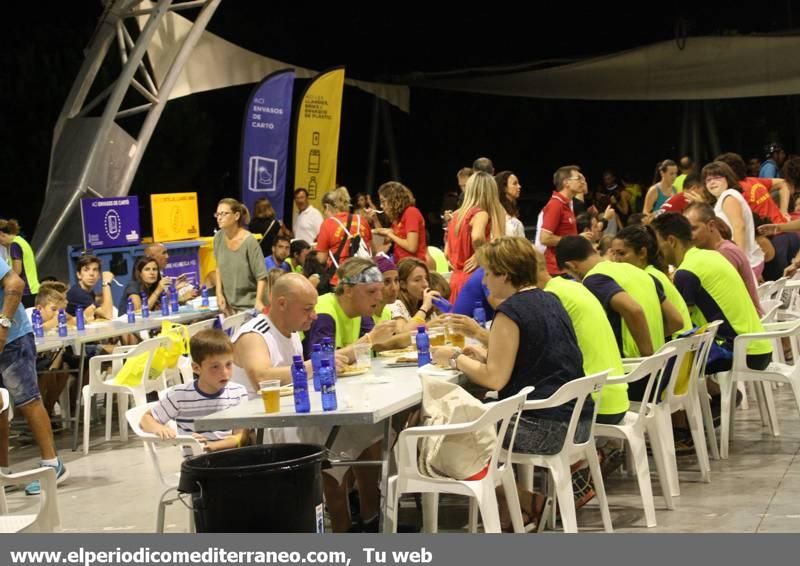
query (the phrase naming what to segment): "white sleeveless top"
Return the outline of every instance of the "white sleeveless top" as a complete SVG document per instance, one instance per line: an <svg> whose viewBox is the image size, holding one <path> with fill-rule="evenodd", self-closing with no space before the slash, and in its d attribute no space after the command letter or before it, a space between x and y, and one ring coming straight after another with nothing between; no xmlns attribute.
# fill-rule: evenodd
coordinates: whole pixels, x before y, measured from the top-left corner
<svg viewBox="0 0 800 566"><path fill-rule="evenodd" d="M755 233L753 215L749 206L742 195L738 190L729 188L724 191L717 200L714 209L716 216L723 220L731 229L733 228L729 219L722 209L723 201L727 198L732 198L738 202L741 209L745 224L745 249L742 250L748 258L751 267L755 268L764 262L764 255L763 251L755 241Z"/></svg>
<svg viewBox="0 0 800 566"><path fill-rule="evenodd" d="M274 324L264 313L243 324L235 334L231 342L235 343L242 335L253 332L259 335L264 341L270 354L271 362L271 367L289 367L292 363L292 357L296 355L302 356L302 345L298 333L294 333L288 338L275 328ZM250 399L257 397L257 391L251 382L243 368L234 365L232 376L232 381L243 385L247 390Z"/></svg>

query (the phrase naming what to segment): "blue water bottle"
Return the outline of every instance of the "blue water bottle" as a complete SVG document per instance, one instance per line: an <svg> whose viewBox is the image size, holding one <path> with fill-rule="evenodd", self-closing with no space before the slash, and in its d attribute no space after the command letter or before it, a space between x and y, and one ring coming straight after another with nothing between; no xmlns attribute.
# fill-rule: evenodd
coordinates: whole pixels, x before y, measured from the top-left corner
<svg viewBox="0 0 800 566"><path fill-rule="evenodd" d="M173 313L177 313L179 311L179 307L178 294L174 286L170 286L170 308Z"/></svg>
<svg viewBox="0 0 800 566"><path fill-rule="evenodd" d="M485 328L487 322L486 317L485 309L484 309L481 301L475 301L475 307L473 311L473 319L483 328Z"/></svg>
<svg viewBox="0 0 800 566"><path fill-rule="evenodd" d="M131 296L127 300L127 320L129 324L135 323L135 310Z"/></svg>
<svg viewBox="0 0 800 566"><path fill-rule="evenodd" d="M202 286L201 287L201 308L209 308L209 300L208 291L207 287L204 285Z"/></svg>
<svg viewBox="0 0 800 566"><path fill-rule="evenodd" d="M337 401L334 377L331 365L327 358L323 358L321 361L320 373L321 393L322 406L324 411L332 411L337 409Z"/></svg>
<svg viewBox="0 0 800 566"><path fill-rule="evenodd" d="M44 332L42 315L38 308L34 308L31 315L32 323L34 331L35 337L40 338L44 337Z"/></svg>
<svg viewBox="0 0 800 566"><path fill-rule="evenodd" d="M85 320L84 311L83 307L77 306L75 315L76 321L76 326L78 331L82 331L85 330Z"/></svg>
<svg viewBox="0 0 800 566"><path fill-rule="evenodd" d="M67 337L67 317L64 309L59 309L58 316L58 335L61 337Z"/></svg>
<svg viewBox="0 0 800 566"><path fill-rule="evenodd" d="M147 318L150 316L149 303L149 299L147 293L143 292L141 295L142 303L141 314L142 318Z"/></svg>
<svg viewBox="0 0 800 566"><path fill-rule="evenodd" d="M170 312L169 311L169 305L167 292L166 291L161 294L160 302L161 308L161 312L162 316L169 316Z"/></svg>
<svg viewBox="0 0 800 566"><path fill-rule="evenodd" d="M320 375L319 371L321 366L321 360L323 355L320 343L312 344L312 350L310 356L312 362L313 380L314 390L318 392L321 390L320 379Z"/></svg>
<svg viewBox="0 0 800 566"><path fill-rule="evenodd" d="M295 410L298 413L306 413L310 412L310 403L308 391L308 376L301 356L293 356L293 364L291 369Z"/></svg>
<svg viewBox="0 0 800 566"><path fill-rule="evenodd" d="M430 346L429 337L426 332L426 328L424 325L420 325L417 330L416 341L418 357L418 367L422 367L431 363Z"/></svg>
<svg viewBox="0 0 800 566"><path fill-rule="evenodd" d="M332 338L328 337L323 338L321 347L323 355L322 359L329 359L329 364L333 375L334 383L337 377L336 374L335 348L333 344Z"/></svg>
<svg viewBox="0 0 800 566"><path fill-rule="evenodd" d="M450 313L453 307L451 303L446 299L442 297L434 297L432 300L433 305L443 313Z"/></svg>

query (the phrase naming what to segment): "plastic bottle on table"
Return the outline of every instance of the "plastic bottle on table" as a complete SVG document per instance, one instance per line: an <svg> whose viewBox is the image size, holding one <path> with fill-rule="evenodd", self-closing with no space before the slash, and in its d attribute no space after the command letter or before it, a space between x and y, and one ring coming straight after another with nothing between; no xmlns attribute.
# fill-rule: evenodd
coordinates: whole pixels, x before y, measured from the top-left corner
<svg viewBox="0 0 800 566"><path fill-rule="evenodd" d="M312 363L313 380L314 390L318 392L321 390L320 379L320 375L319 371L321 366L322 352L321 344L317 343L312 345L312 350L310 355Z"/></svg>
<svg viewBox="0 0 800 566"><path fill-rule="evenodd" d="M324 411L331 411L336 410L338 405L337 402L335 382L332 369L330 362L327 358L323 358L321 362L320 375L322 407Z"/></svg>
<svg viewBox="0 0 800 566"><path fill-rule="evenodd" d="M173 313L177 313L179 310L179 297L177 292L174 286L170 286L170 309Z"/></svg>
<svg viewBox="0 0 800 566"><path fill-rule="evenodd" d="M142 318L147 318L150 316L149 303L148 304L149 299L146 292L141 293L142 302L142 306L141 311Z"/></svg>
<svg viewBox="0 0 800 566"><path fill-rule="evenodd" d="M135 310L131 296L127 300L127 321L131 324L135 323Z"/></svg>
<svg viewBox="0 0 800 566"><path fill-rule="evenodd" d="M418 367L422 367L431 363L430 346L429 336L427 334L425 325L420 325L417 330L416 341L418 360Z"/></svg>
<svg viewBox="0 0 800 566"><path fill-rule="evenodd" d="M334 383L337 378L336 372L336 368L335 347L333 341L330 337L323 338L321 346L323 354L323 359L329 359L329 364L333 375Z"/></svg>
<svg viewBox="0 0 800 566"><path fill-rule="evenodd" d="M295 410L298 413L306 413L310 412L310 403L308 391L308 376L301 356L293 356L293 364L291 369Z"/></svg>
<svg viewBox="0 0 800 566"><path fill-rule="evenodd" d="M207 287L204 285L202 286L201 287L201 308L209 308L209 298L208 291Z"/></svg>
<svg viewBox="0 0 800 566"><path fill-rule="evenodd" d="M167 292L166 291L161 294L160 302L161 306L161 312L162 316L169 316L170 313L169 308L169 301Z"/></svg>
<svg viewBox="0 0 800 566"><path fill-rule="evenodd" d="M59 309L58 316L58 335L61 337L67 337L67 318L66 313L64 309Z"/></svg>
<svg viewBox="0 0 800 566"><path fill-rule="evenodd" d="M43 319L42 318L41 313L38 308L34 308L31 315L32 323L33 328L35 337L40 338L44 337Z"/></svg>

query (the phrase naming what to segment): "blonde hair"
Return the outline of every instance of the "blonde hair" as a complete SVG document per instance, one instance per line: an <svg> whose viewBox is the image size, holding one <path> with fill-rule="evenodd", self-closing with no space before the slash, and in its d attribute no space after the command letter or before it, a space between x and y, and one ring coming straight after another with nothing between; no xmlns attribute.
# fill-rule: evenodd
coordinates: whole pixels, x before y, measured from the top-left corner
<svg viewBox="0 0 800 566"><path fill-rule="evenodd" d="M348 189L345 187L340 187L336 189L328 192L323 196L322 201L323 206L327 205L334 209L337 212L345 212L349 210L351 205L351 198Z"/></svg>
<svg viewBox="0 0 800 566"><path fill-rule="evenodd" d="M41 284L35 302L36 306L45 306L49 303L53 303L60 307L65 307L67 303L66 293L63 288L63 284L59 282L49 282Z"/></svg>
<svg viewBox="0 0 800 566"><path fill-rule="evenodd" d="M250 222L250 214L248 208L244 204L233 198L223 198L218 203L218 205L226 205L230 207L232 212L240 215L238 223L240 227L247 226Z"/></svg>
<svg viewBox="0 0 800 566"><path fill-rule="evenodd" d="M519 237L501 237L480 248L477 253L479 263L484 269L496 275L506 275L510 284L518 288L537 284L537 257L535 248L529 240Z"/></svg>
<svg viewBox="0 0 800 566"><path fill-rule="evenodd" d="M499 238L504 235L506 213L500 201L497 184L493 176L483 171L477 171L471 175L467 181L464 193L464 200L462 206L454 213L456 235L460 232L467 213L471 208L478 207L489 215L491 239Z"/></svg>

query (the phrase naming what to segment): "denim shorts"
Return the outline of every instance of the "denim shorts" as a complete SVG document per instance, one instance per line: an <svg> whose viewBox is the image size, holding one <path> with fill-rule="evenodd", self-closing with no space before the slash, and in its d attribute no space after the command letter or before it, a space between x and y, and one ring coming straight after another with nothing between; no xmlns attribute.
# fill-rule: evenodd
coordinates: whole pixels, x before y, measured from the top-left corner
<svg viewBox="0 0 800 566"><path fill-rule="evenodd" d="M35 342L32 334L27 334L7 344L0 354L0 386L8 389L11 398L15 406L20 407L41 398L37 380L36 361L37 356Z"/></svg>
<svg viewBox="0 0 800 566"><path fill-rule="evenodd" d="M557 421L528 416L523 414L520 418L517 432L514 442L514 452L543 455L553 455L561 451L568 431L568 422ZM575 442L582 443L588 439L591 428L591 422L586 420L579 420L575 434ZM510 425L503 443L507 449L512 430Z"/></svg>

